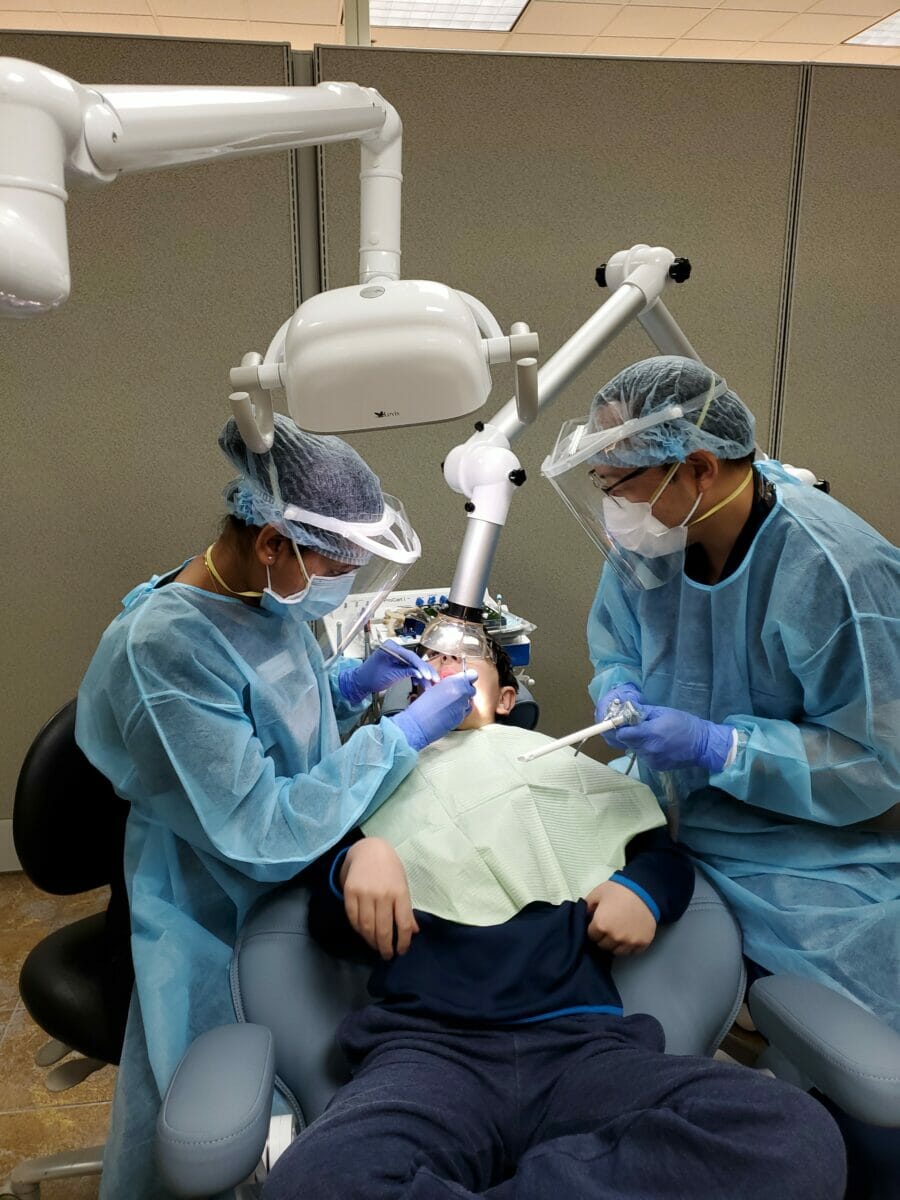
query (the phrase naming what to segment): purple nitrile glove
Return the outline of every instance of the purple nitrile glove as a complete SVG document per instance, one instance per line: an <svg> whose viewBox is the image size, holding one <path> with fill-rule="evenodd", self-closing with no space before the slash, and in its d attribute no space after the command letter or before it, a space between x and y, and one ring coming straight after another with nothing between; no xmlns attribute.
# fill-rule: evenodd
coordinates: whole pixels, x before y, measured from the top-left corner
<svg viewBox="0 0 900 1200"><path fill-rule="evenodd" d="M435 683L439 677L436 669L412 651L390 639L376 648L360 666L341 672L338 682L341 693L350 704L356 706L371 694L384 691L393 684L407 677L416 678Z"/></svg>
<svg viewBox="0 0 900 1200"><path fill-rule="evenodd" d="M624 726L616 731L620 745L626 750L637 754L640 759L654 770L670 770L684 767L699 766L712 773L720 772L724 767L732 746L733 727L714 723L678 709L651 705L641 705L645 720L634 726Z"/></svg>
<svg viewBox="0 0 900 1200"><path fill-rule="evenodd" d="M466 717L471 707L471 700L476 694L473 682L477 677L477 673L471 670L447 676L432 686L409 705L407 709L388 718L398 725L412 748L418 751L455 729Z"/></svg>
<svg viewBox="0 0 900 1200"><path fill-rule="evenodd" d="M639 686L630 682L625 682L615 686L600 697L595 707L595 723L599 723L607 719L607 710L613 701L623 702L628 701L637 706L644 704ZM602 735L607 744L617 749L623 750L627 748L618 740L619 729L615 729Z"/></svg>

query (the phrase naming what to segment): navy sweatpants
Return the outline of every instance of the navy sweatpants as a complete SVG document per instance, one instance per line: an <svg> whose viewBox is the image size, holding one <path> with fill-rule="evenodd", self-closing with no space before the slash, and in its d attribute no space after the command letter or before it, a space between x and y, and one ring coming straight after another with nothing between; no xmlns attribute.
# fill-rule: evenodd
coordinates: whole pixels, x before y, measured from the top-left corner
<svg viewBox="0 0 900 1200"><path fill-rule="evenodd" d="M662 1027L650 1016L583 1015L503 1029L468 1029L369 1007L347 1017L338 1037L354 1074L325 1111L278 1161L264 1190L264 1200L458 1200L477 1195L494 1200L765 1200L841 1200L845 1182L844 1149L838 1129L825 1109L798 1089L752 1071L707 1059L664 1055Z"/></svg>

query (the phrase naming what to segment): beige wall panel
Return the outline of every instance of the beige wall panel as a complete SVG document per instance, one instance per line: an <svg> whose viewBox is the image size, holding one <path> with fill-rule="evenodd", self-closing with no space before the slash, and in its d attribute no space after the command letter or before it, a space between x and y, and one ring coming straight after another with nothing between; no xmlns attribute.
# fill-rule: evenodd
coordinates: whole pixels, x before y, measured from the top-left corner
<svg viewBox="0 0 900 1200"><path fill-rule="evenodd" d="M318 48L318 79L350 79L379 88L397 107L404 122L403 274L448 282L485 300L505 327L521 318L540 331L544 359L591 314L605 296L594 285L594 267L614 251L641 241L666 245L694 262L694 279L667 292L667 302L695 346L756 409L765 446L774 377L800 66ZM536 622L534 669L545 731L558 734L588 723L592 713L584 692L589 673L583 630L598 574L599 556L538 472L564 419L585 413L595 388L622 367L654 350L638 327L619 338L516 446L530 479L514 501L491 579L513 608ZM407 577L413 585L449 584L464 528L463 503L446 488L438 467L449 448L469 436L469 420L351 439L407 505L425 546L422 562ZM351 146L324 150L327 285L340 286L355 282L358 239L358 154ZM497 370L494 396L480 415L486 418L511 394L511 374Z"/></svg>
<svg viewBox="0 0 900 1200"><path fill-rule="evenodd" d="M215 439L228 414L227 371L247 349L261 349L295 305L289 154L280 154L124 178L98 193L73 192L68 205L73 286L70 301L58 314L25 323L0 323L6 427L2 441L3 521L2 676L6 683L0 703L0 816L10 815L16 772L32 735L57 706L73 695L100 634L133 584L174 565L212 541L222 507L218 494L230 474ZM285 46L135 38L0 33L0 54L36 60L85 82L284 85L289 79Z"/></svg>
<svg viewBox="0 0 900 1200"><path fill-rule="evenodd" d="M781 451L785 460L808 465L832 482L833 494L858 512L895 543L900 541L897 460L900 426L898 402L898 314L900 310L900 247L896 236L900 173L900 70L888 67L813 66L792 298Z"/></svg>

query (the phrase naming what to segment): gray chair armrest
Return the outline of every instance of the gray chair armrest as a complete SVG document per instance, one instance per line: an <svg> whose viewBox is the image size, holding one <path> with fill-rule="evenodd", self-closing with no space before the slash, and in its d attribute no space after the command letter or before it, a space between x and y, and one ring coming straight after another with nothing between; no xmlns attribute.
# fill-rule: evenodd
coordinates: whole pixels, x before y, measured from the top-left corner
<svg viewBox="0 0 900 1200"><path fill-rule="evenodd" d="M871 1125L891 1127L900 1126L900 1035L880 1019L844 995L814 981L790 975L775 975L756 980L749 993L749 1010L758 1029L774 1047L818 1089L849 1114Z"/></svg>
<svg viewBox="0 0 900 1200"><path fill-rule="evenodd" d="M626 1013L646 1013L658 1019L665 1032L667 1054L712 1055L730 1027L743 999L745 978L739 930L731 912L706 878L697 872L693 895L687 911L677 922L659 929L650 948L641 955L616 957L612 974Z"/></svg>
<svg viewBox="0 0 900 1200"><path fill-rule="evenodd" d="M157 1166L164 1183L177 1197L208 1197L242 1182L255 1168L266 1144L273 1095L275 1058L273 1036L266 1027L250 1024L235 1024L210 1030L196 1039L182 1059L166 1092L157 1122L156 1137Z"/></svg>

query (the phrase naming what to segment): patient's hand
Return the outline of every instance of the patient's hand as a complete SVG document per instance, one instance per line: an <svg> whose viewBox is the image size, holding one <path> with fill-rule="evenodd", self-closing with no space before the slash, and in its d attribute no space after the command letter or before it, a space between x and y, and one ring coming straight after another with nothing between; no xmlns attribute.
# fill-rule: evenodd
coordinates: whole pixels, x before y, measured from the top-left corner
<svg viewBox="0 0 900 1200"><path fill-rule="evenodd" d="M401 956L408 950L413 934L420 932L413 913L405 871L401 861L392 846L382 838L368 837L351 845L342 866L340 880L343 890L346 914L353 929L387 961L394 955L394 930L396 925L396 952Z"/></svg>
<svg viewBox="0 0 900 1200"><path fill-rule="evenodd" d="M628 888L609 879L593 889L586 898L588 912L591 918L587 936L601 948L618 955L639 953L647 948L655 936L657 923L650 910L641 898Z"/></svg>

